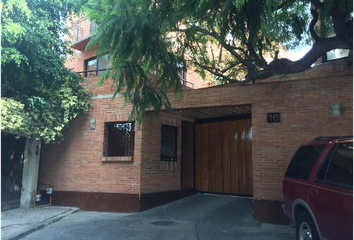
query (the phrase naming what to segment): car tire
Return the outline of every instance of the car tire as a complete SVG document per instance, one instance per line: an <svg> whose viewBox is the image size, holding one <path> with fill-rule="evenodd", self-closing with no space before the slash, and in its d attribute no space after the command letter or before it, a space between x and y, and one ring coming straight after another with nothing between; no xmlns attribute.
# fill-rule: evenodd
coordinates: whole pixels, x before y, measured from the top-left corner
<svg viewBox="0 0 354 240"><path fill-rule="evenodd" d="M315 226L311 217L310 216L307 212L301 212L298 216L296 220L296 240L319 240L319 237Z"/></svg>

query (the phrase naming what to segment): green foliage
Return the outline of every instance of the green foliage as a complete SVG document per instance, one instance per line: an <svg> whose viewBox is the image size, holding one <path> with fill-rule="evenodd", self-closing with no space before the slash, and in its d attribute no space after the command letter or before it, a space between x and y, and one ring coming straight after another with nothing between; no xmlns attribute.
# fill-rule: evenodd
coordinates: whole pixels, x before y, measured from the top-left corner
<svg viewBox="0 0 354 240"><path fill-rule="evenodd" d="M1 102L2 130L20 133L29 135L33 134L38 135L46 142L60 142L63 138L62 129L66 127L71 119L75 118L78 114L87 112L90 100L90 93L79 84L84 80L81 76L63 67L66 56L72 52L62 37L66 30L63 20L76 9L74 4L69 1L50 0L8 0L1 3L2 38L1 61Z"/></svg>
<svg viewBox="0 0 354 240"><path fill-rule="evenodd" d="M11 132L18 132L19 129L21 129L20 133L25 134L30 134L30 132L25 123L26 122L28 122L28 115L24 110L24 104L21 103L10 98L1 98L1 130L5 130Z"/></svg>
<svg viewBox="0 0 354 240"><path fill-rule="evenodd" d="M177 97L181 97L181 85L178 74L178 65L183 59L179 54L175 54L169 50L175 47L165 34L170 26L165 21L167 12L160 12L160 7L156 5L138 0L126 1L118 1L110 0L102 1L90 0L86 6L88 10L89 17L99 25L86 48L92 47L99 43L97 54L99 56L109 52L110 67L101 78L101 83L109 77L112 77L117 87L116 93L120 92L125 88L124 96L127 103L132 103L133 107L131 117L136 117L138 124L142 122L145 116L145 109L154 108L156 115L162 106L170 110L170 103L167 97L168 90L172 88L177 93Z"/></svg>
<svg viewBox="0 0 354 240"><path fill-rule="evenodd" d="M97 55L103 55L109 51L111 66L101 79L101 83L109 77L113 78L117 87L117 93L126 88L124 95L127 102L133 103L132 116L137 117L140 122L144 118L145 110L153 107L156 113L163 107L170 109L170 103L166 96L167 92L171 87L181 97L181 89L177 66L179 62L198 63L204 66L229 68L228 75L232 77L239 77L241 72L245 75L247 70L244 65L232 68L239 59L232 58L230 54L219 54L218 58L210 54L209 43L214 43L213 49L218 48L220 53L227 34L232 34L233 40L240 44L240 49L244 48L250 42L258 48L259 41L270 43L266 50L271 50L277 48L279 41L291 47L303 40L302 32L309 16L299 14L306 8L304 2L296 3L281 11L270 12L278 2L261 0L249 1L238 1L228 0L224 1L212 0L149 1L135 0L128 1L120 0L89 0L85 6L90 19L97 23L98 27L93 35L87 49L99 44ZM205 68L201 67L200 74L205 75ZM247 57L241 49L240 57ZM282 26L289 25L289 21L291 25L284 30Z"/></svg>
<svg viewBox="0 0 354 240"><path fill-rule="evenodd" d="M343 0L325 0L327 1L323 1L323 8L321 14L324 18L328 18L330 13L330 11L332 11L334 6L338 4L338 8L339 12L343 13L345 17L349 19L350 18L352 17L353 3L353 1Z"/></svg>
<svg viewBox="0 0 354 240"><path fill-rule="evenodd" d="M195 66L202 77L212 74L219 83L246 82L259 78L267 78L277 71L284 73L282 67L276 69L277 64L271 64L272 60L277 59L279 49L287 50L311 43L311 36L308 30L311 19L310 8L311 0L276 0L180 0L175 1L155 0L88 0L84 7L90 19L99 25L86 48L90 48L99 44L97 54L102 55L108 52L110 56L111 68L107 70L101 79L100 84L110 76L116 82L117 92L123 91L127 103L133 103L132 115L142 121L146 109L154 108L156 113L163 107L169 109L170 103L166 96L169 89L173 89L180 96L180 82L178 78L178 63L185 62L190 66ZM333 9L337 7L336 0L315 1L320 5L318 9L324 17L330 17ZM339 7L348 19L352 13L352 1L346 0L339 0ZM296 69L306 69L308 63L304 61L307 65Z"/></svg>

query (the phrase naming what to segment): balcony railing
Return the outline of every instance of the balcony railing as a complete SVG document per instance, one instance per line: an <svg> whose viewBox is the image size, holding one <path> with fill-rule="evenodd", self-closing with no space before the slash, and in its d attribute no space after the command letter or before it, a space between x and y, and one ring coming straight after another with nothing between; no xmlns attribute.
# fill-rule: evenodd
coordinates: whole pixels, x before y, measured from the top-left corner
<svg viewBox="0 0 354 240"><path fill-rule="evenodd" d="M98 69L96 70L89 70L79 71L75 72L77 73L84 77L93 76L101 76L106 69Z"/></svg>
<svg viewBox="0 0 354 240"><path fill-rule="evenodd" d="M87 18L81 18L72 23L72 24L69 28L69 40L73 43L72 47L79 50L84 50L92 33L92 32L97 26L96 24L91 21Z"/></svg>
<svg viewBox="0 0 354 240"><path fill-rule="evenodd" d="M75 72L77 73L84 77L95 76L101 76L103 72L104 71L107 69L98 69L96 70L89 70L79 71ZM193 88L194 83L186 80L182 78L180 80L183 86L184 86L188 87ZM189 85L191 86L188 86Z"/></svg>

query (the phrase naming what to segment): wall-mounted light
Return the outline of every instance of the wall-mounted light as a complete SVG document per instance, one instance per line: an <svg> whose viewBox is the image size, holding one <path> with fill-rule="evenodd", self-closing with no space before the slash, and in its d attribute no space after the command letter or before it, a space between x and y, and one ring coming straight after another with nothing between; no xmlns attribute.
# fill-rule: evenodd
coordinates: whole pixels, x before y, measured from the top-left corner
<svg viewBox="0 0 354 240"><path fill-rule="evenodd" d="M341 116L341 104L339 103L331 103L331 112L332 118L340 118Z"/></svg>

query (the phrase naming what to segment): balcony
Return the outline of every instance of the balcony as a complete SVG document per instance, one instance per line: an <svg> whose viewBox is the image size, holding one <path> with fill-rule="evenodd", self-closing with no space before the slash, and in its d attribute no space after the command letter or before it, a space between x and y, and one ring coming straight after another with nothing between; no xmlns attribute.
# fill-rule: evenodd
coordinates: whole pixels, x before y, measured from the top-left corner
<svg viewBox="0 0 354 240"><path fill-rule="evenodd" d="M69 40L73 43L71 47L77 50L84 51L86 46L90 40L92 31L98 26L87 18L81 18L74 21L72 23L70 27L69 25Z"/></svg>

